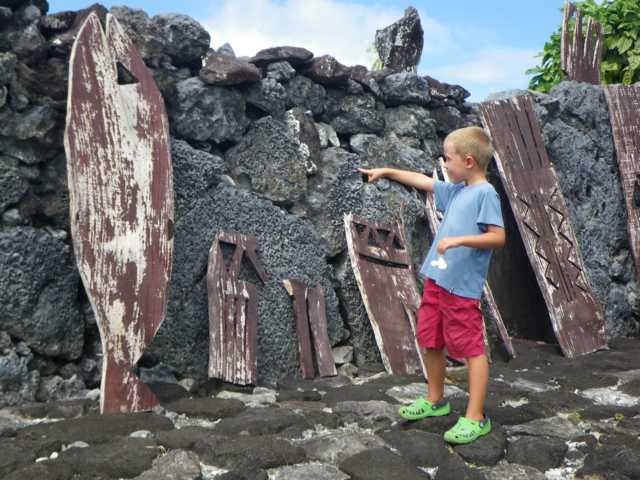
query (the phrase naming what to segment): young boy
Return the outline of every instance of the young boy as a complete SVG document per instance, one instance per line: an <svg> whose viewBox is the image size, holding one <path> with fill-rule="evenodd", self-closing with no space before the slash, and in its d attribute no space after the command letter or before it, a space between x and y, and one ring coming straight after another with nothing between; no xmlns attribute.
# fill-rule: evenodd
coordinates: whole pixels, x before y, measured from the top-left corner
<svg viewBox="0 0 640 480"><path fill-rule="evenodd" d="M418 313L416 336L420 345L424 350L428 379L427 395L400 409L400 416L409 420L450 414L450 404L443 398L446 359L444 347L453 358L467 358L468 368L469 399L465 415L443 436L447 442L458 444L470 443L491 431L491 421L483 415L489 374L488 361L484 351L483 322L479 302L486 277L492 250L504 246L505 236L499 196L486 178L486 170L493 154L490 139L480 127L469 127L457 130L448 135L443 144L445 165L452 183L441 182L419 173L386 168L360 169L371 183L381 178L387 178L421 190L435 193L436 208L445 214L420 273L425 279L423 298Z"/></svg>

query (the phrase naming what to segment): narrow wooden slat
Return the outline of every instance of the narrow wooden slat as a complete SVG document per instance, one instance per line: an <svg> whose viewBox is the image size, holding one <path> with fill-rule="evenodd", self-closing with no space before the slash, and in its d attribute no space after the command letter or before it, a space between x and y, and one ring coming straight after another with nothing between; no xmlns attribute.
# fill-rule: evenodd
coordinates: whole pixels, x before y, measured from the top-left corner
<svg viewBox="0 0 640 480"><path fill-rule="evenodd" d="M103 365L100 408L102 413L147 410L159 404L154 395L131 371L155 335L166 315L167 293L173 254L173 191L167 117L161 95L141 57L114 17L107 14L105 35L96 13L90 13L80 29L73 46L70 61L67 117L64 140L67 162L72 237L79 271L98 323L103 347ZM116 62L125 65L135 78L135 83L118 85Z"/></svg>
<svg viewBox="0 0 640 480"><path fill-rule="evenodd" d="M604 88L610 114L614 142L628 217L627 223L631 249L635 264L636 272L636 277L640 279L640 88L632 86L612 85Z"/></svg>
<svg viewBox="0 0 640 480"><path fill-rule="evenodd" d="M567 79L599 85L604 39L602 25L591 17L587 23L587 30L584 36L582 27L583 21L583 12L572 3L567 1L564 8L561 39L561 69L565 72ZM575 16L573 36L571 32L571 19Z"/></svg>
<svg viewBox="0 0 640 480"><path fill-rule="evenodd" d="M308 316L316 355L316 361L318 368L319 375L322 377L333 376L337 375L337 372L328 335L328 329L324 291L321 285L308 288L307 293Z"/></svg>
<svg viewBox="0 0 640 480"><path fill-rule="evenodd" d="M549 161L530 97L522 96L509 99L482 103L480 108L484 126L490 132L496 151L495 157L502 181L510 201L523 241L549 312L554 332L565 355L570 357L591 352L606 346L602 310L594 297L585 274L578 244L571 226L568 212L558 184L556 173Z"/></svg>
<svg viewBox="0 0 640 480"><path fill-rule="evenodd" d="M300 362L301 373L303 378L308 379L315 377L315 370L313 360L313 355L311 345L311 337L309 327L309 320L307 304L307 286L298 280L288 279L283 281L286 289L293 298L294 316L298 341L298 347Z"/></svg>
<svg viewBox="0 0 640 480"><path fill-rule="evenodd" d="M247 322L245 328L246 336L245 334L246 341L244 346L245 350L245 359L246 371L245 384L256 384L258 379L257 368L257 348L258 316L257 291L256 285L245 282L244 286L246 309L246 316ZM254 255L254 264L259 265L257 255ZM266 281L266 275L263 270L263 277ZM253 251L255 254L255 245Z"/></svg>
<svg viewBox="0 0 640 480"><path fill-rule="evenodd" d="M403 229L400 225L381 225L349 213L344 218L349 255L354 273L383 362L387 371L394 374L413 374L421 368L426 379L426 371L420 354L416 349L415 338L412 327L408 322L399 319L415 321L407 318L407 307L412 311L417 311L420 303L420 299ZM374 239L379 238L378 229L394 233L397 245L390 248L382 245L369 245L369 238ZM362 234L358 234L358 225L364 228Z"/></svg>
<svg viewBox="0 0 640 480"><path fill-rule="evenodd" d="M210 334L210 342L208 375L212 378L218 378L241 385L255 384L257 380L257 361L256 363L258 313L257 308L257 293L255 285L239 279L242 261L245 257L251 263L261 279L266 280L266 274L258 260L256 252L257 244L255 238L234 233L220 232L214 241L209 253L207 276ZM236 246L227 268L222 251L221 243Z"/></svg>

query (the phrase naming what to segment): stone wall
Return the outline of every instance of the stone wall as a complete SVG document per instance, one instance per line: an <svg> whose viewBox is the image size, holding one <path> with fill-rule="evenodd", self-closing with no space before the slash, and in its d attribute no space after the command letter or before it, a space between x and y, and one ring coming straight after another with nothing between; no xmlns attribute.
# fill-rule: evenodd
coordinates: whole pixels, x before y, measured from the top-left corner
<svg viewBox="0 0 640 480"><path fill-rule="evenodd" d="M431 173L445 134L458 127L480 123L475 106L464 101L468 94L462 87L447 85L429 77L343 66L330 56L316 58L305 49L286 47L263 50L251 59L235 57L230 45L211 52L209 34L197 22L183 15L150 16L122 6L111 10L138 45L164 96L170 120L176 206L174 263L167 318L140 364L143 377L206 379L208 332L205 275L208 249L218 231L233 230L258 237L258 255L270 278L263 286L248 266L242 277L258 283L259 327L258 371L262 383L297 374L298 364L292 305L281 281L290 277L321 284L325 290L330 339L334 345L352 345L358 365L381 361L346 253L342 216L349 211L380 221L402 220L412 243L414 262L418 265L429 245L423 195L387 180L367 185L356 168L387 165ZM100 336L75 266L69 233L66 161L62 143L66 105L68 57L75 33L88 12L67 12L47 16L46 1L0 1L0 405L65 398L100 385ZM548 96L536 97L550 155L557 167L594 288L607 313L607 334L618 335L637 333L638 305L617 170L601 89L564 83ZM491 275L506 323L517 333L539 335L526 325L546 323L530 312L545 312L515 228L509 229L509 247L498 254ZM534 308L524 309L522 298L534 303ZM107 9L92 6L103 18Z"/></svg>

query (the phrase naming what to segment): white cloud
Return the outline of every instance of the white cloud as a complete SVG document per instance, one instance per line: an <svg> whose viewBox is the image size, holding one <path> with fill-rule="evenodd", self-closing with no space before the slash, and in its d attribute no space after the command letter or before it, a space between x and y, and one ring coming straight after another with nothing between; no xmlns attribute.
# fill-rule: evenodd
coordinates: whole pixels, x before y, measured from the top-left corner
<svg viewBox="0 0 640 480"><path fill-rule="evenodd" d="M199 20L211 34L213 47L217 48L226 42L230 43L238 56L253 56L260 50L271 47L286 45L305 47L317 56L330 54L346 65L360 64L370 67L374 60L374 53L367 51L372 48L376 30L383 28L402 17L404 9L373 3L365 4L351 3L347 0L220 0L207 18ZM525 88L528 82L524 71L539 63L534 57L539 50L467 45L464 36L454 35L452 29L431 17L423 9L419 11L424 33L423 61L418 71L448 83L460 84L472 93L471 101L481 101L488 92L517 88Z"/></svg>
<svg viewBox="0 0 640 480"><path fill-rule="evenodd" d="M468 89L472 94L471 101L481 101L487 93L516 88L526 88L528 81L525 71L539 63L535 57L540 51L536 49L514 48L484 48L476 52L469 52L464 56L471 59L456 63L442 65L423 72L444 82L459 84Z"/></svg>
<svg viewBox="0 0 640 480"><path fill-rule="evenodd" d="M284 45L301 46L311 51L317 56L330 54L346 65L360 64L370 67L375 57L368 49L372 48L376 30L386 27L403 16L403 9L372 4L366 5L336 0L222 0L208 18L201 22L212 36L212 45L216 48L226 42L231 43L237 56L252 56L261 49ZM425 35L425 54L436 49L444 48L452 37L445 26L421 13L421 19Z"/></svg>

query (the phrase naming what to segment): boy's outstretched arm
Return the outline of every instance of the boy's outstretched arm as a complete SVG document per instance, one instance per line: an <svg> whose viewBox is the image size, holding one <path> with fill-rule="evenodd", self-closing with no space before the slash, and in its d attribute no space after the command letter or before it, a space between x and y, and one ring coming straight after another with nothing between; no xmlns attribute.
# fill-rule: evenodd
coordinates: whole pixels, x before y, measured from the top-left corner
<svg viewBox="0 0 640 480"><path fill-rule="evenodd" d="M372 183L381 178L386 178L423 191L433 192L434 186L434 181L432 178L420 173L390 168L379 168L369 169L359 168L358 171L368 176L368 182Z"/></svg>
<svg viewBox="0 0 640 480"><path fill-rule="evenodd" d="M506 239L504 228L494 225L487 225L488 232L478 235L451 237L445 237L438 243L437 250L440 255L443 255L447 249L463 246L480 249L496 249L504 246Z"/></svg>

